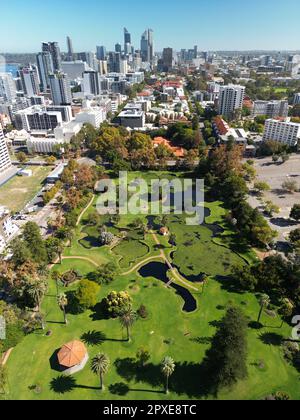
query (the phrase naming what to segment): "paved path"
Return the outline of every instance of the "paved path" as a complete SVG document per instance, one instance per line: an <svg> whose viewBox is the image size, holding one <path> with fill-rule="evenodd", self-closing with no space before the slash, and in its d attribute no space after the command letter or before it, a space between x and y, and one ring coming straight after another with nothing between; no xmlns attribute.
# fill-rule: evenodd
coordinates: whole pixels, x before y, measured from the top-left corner
<svg viewBox="0 0 300 420"><path fill-rule="evenodd" d="M135 271L136 271L147 263L153 261L159 260L160 259L164 261L168 266L177 281L182 284L186 287L190 289L192 289L196 291L199 291L199 289L193 286L184 279L172 265L165 254L163 250L160 250L160 255L149 257L145 259L139 263L127 272L122 274L123 275L128 275ZM154 240L157 245L161 245L161 244L157 236L154 232L151 232L152 236ZM172 284L173 280L169 280L171 281L165 286L169 287Z"/></svg>
<svg viewBox="0 0 300 420"><path fill-rule="evenodd" d="M86 207L86 208L83 209L79 216L77 221L76 226L80 226L79 225L83 217L86 212L90 207L93 203L95 197L94 193L92 197L92 198Z"/></svg>
<svg viewBox="0 0 300 420"><path fill-rule="evenodd" d="M90 263L94 266L98 268L99 266L100 265L93 260L87 257L81 256L64 256L63 255L62 260L80 260L85 261Z"/></svg>

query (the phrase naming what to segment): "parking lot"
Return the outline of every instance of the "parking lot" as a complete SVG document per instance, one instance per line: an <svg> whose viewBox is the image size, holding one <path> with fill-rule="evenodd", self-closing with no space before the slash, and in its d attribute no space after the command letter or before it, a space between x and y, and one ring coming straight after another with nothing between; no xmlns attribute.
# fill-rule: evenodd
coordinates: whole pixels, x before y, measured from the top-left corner
<svg viewBox="0 0 300 420"><path fill-rule="evenodd" d="M280 208L280 213L269 220L273 229L278 231L279 235L279 240L283 240L287 238L290 232L298 227L300 228L300 224L295 223L289 218L291 209L295 203L300 204L300 193L299 191L293 194L290 194L283 190L282 185L287 179L292 179L297 182L300 190L300 155L292 155L289 161L283 164L274 164L271 157L262 159L257 159L255 162L255 168L257 172L257 181L263 181L269 184L271 188L271 191L264 194L264 201L271 201ZM261 203L255 196L251 196L249 199L250 204L254 207L261 207Z"/></svg>

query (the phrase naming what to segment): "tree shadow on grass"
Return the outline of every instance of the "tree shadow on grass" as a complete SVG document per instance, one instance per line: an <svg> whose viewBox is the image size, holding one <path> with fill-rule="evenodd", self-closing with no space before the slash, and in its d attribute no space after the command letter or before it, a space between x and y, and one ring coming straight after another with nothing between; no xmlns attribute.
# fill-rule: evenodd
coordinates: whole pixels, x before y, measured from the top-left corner
<svg viewBox="0 0 300 420"><path fill-rule="evenodd" d="M58 377L53 379L50 383L50 389L54 392L61 395L72 392L76 387L76 381L73 377L62 375Z"/></svg>
<svg viewBox="0 0 300 420"><path fill-rule="evenodd" d="M259 338L265 345L278 346L280 346L282 343L284 339L284 338L282 335L271 332L267 332L262 334L261 334Z"/></svg>
<svg viewBox="0 0 300 420"><path fill-rule="evenodd" d="M97 346L103 344L106 340L106 336L103 332L97 331L90 331L86 333L85 333L81 336L81 340L86 344L90 346Z"/></svg>
<svg viewBox="0 0 300 420"><path fill-rule="evenodd" d="M222 291L223 290L227 291L231 293L241 294L241 295L245 293L245 292L241 290L239 286L233 278L229 276L216 276L216 280L221 284Z"/></svg>
<svg viewBox="0 0 300 420"><path fill-rule="evenodd" d="M71 376L62 375L60 376L51 380L50 385L50 389L57 394L61 394L61 395L72 392L75 388L76 389L99 390L101 388L97 387L93 387L82 385L77 385L76 380L75 378Z"/></svg>
<svg viewBox="0 0 300 420"><path fill-rule="evenodd" d="M170 377L170 391L175 393L178 395L188 395L188 397L206 397L210 394L211 384L204 365L185 362L183 363L176 363L175 373ZM164 378L162 375L160 366L149 363L141 369L140 365L134 358L128 358L126 359L117 359L115 363L118 375L128 382L133 381L137 383L145 383L154 388L164 388ZM154 390L152 392L160 392Z"/></svg>
<svg viewBox="0 0 300 420"><path fill-rule="evenodd" d="M93 309L93 312L90 317L93 321L109 320L109 317L106 312L104 307L103 302L99 302Z"/></svg>

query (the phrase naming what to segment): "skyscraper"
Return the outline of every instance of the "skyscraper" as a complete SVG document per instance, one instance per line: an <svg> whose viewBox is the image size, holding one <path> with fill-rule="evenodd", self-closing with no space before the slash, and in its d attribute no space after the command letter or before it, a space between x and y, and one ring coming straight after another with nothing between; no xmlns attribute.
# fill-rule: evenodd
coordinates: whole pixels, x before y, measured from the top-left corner
<svg viewBox="0 0 300 420"><path fill-rule="evenodd" d="M130 54L131 52L131 46L132 48L131 41L131 35L127 29L125 27L124 30L124 50L125 54Z"/></svg>
<svg viewBox="0 0 300 420"><path fill-rule="evenodd" d="M162 63L162 70L165 72L167 72L171 70L173 66L173 49L171 48L164 48L163 52Z"/></svg>
<svg viewBox="0 0 300 420"><path fill-rule="evenodd" d="M93 95L95 96L100 95L101 91L100 84L100 76L98 72L94 71L85 71L83 75L83 79L84 93L87 95Z"/></svg>
<svg viewBox="0 0 300 420"><path fill-rule="evenodd" d="M42 52L37 55L37 63L39 75L40 83L40 88L41 92L45 92L50 88L49 75L49 74L54 72L53 64L52 59L50 52Z"/></svg>
<svg viewBox="0 0 300 420"><path fill-rule="evenodd" d="M230 85L220 87L218 110L219 114L229 118L233 118L236 111L242 110L245 93L245 87L243 86L230 84Z"/></svg>
<svg viewBox="0 0 300 420"><path fill-rule="evenodd" d="M72 102L72 98L71 89L69 83L69 81L66 74L61 72L57 72L49 75L50 87L53 103L55 105L70 105Z"/></svg>
<svg viewBox="0 0 300 420"><path fill-rule="evenodd" d="M53 66L53 70L56 71L60 71L61 69L61 54L59 46L57 42L49 42L47 43L43 43L42 46L42 52L46 52L50 53L52 60Z"/></svg>
<svg viewBox="0 0 300 420"><path fill-rule="evenodd" d="M120 53L121 55L122 51L122 47L120 43L116 43L118 44L115 44L115 52Z"/></svg>
<svg viewBox="0 0 300 420"><path fill-rule="evenodd" d="M0 175L5 171L11 167L11 161L6 143L2 129L1 123L0 125Z"/></svg>
<svg viewBox="0 0 300 420"><path fill-rule="evenodd" d="M98 60L103 61L105 61L107 56L107 54L105 46L97 46L96 48L97 52L96 55Z"/></svg>
<svg viewBox="0 0 300 420"><path fill-rule="evenodd" d="M25 95L29 97L37 95L40 93L39 82L38 74L37 69L34 65L30 67L24 68L20 71L20 75L22 84L23 92L24 90Z"/></svg>
<svg viewBox="0 0 300 420"><path fill-rule="evenodd" d="M0 73L0 97L4 98L5 101L10 102L15 99L16 99L17 96L16 85L14 80L12 74L8 73Z"/></svg>
<svg viewBox="0 0 300 420"><path fill-rule="evenodd" d="M154 54L153 32L151 29L147 29L142 35L141 42L141 53L142 61L151 63L153 62Z"/></svg>
<svg viewBox="0 0 300 420"><path fill-rule="evenodd" d="M67 40L67 42L68 56L67 55L68 61L74 61L75 57L73 47L72 41L70 37L68 35Z"/></svg>

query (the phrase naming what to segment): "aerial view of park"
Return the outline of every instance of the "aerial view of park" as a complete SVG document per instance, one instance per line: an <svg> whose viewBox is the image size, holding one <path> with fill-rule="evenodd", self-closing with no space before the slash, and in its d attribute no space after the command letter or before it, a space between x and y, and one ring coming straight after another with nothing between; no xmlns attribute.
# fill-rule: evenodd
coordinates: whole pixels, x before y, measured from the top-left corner
<svg viewBox="0 0 300 420"><path fill-rule="evenodd" d="M28 399L186 399L217 398L209 389L209 380L203 362L220 322L230 307L240 308L248 320L247 339L250 344L247 359L248 376L236 386L218 392L219 399L260 399L279 390L297 398L298 394L298 372L284 359L280 345L281 340L289 335L290 329L273 311L264 310L260 317L260 328L256 326L261 307L257 294L240 291L230 276L232 266L243 267L254 263L257 259L255 252L240 240L226 219L227 211L221 201L206 201L205 206L205 224L189 227L185 222L186 215L148 216L143 215L101 216L96 211L98 193L89 194L84 207L77 218L75 231L59 260L51 266L50 286L42 303L41 311L44 315L43 328L25 337L13 350L7 363L9 382L9 398ZM82 350L91 361L101 352L109 357L109 369L105 369L101 390L98 376L88 363L74 375L65 375L58 361L59 352L66 343L82 344ZM165 382L160 365L165 356L169 356L177 365L170 379L168 393L165 392ZM123 301L129 301L136 314L129 322L119 320L117 308ZM131 180L161 177L180 178L180 173L152 173L131 172ZM92 292L92 303L78 305L78 295L90 301ZM84 295L84 283L94 286ZM66 298L66 305L58 301L60 295Z"/></svg>

